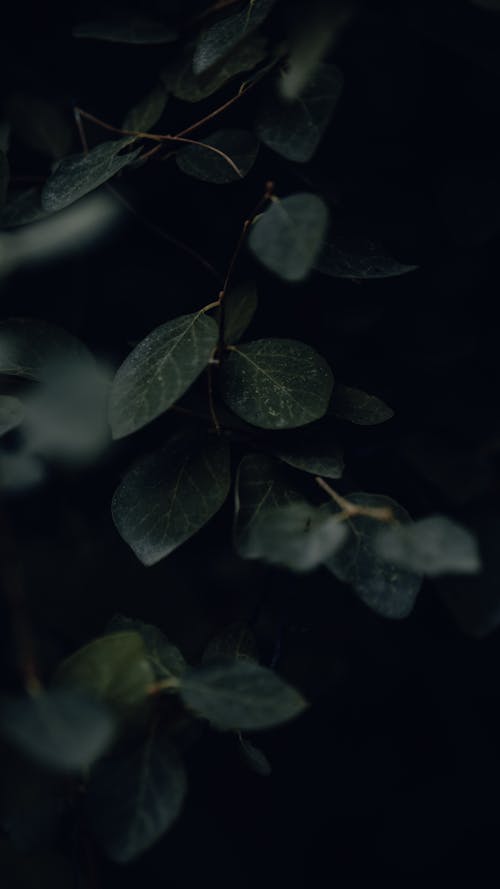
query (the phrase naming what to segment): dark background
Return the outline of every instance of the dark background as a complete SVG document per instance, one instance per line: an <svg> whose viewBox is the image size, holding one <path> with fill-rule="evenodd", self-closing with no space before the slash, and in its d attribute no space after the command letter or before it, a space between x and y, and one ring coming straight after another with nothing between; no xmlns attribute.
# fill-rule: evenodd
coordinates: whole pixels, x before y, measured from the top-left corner
<svg viewBox="0 0 500 889"><path fill-rule="evenodd" d="M125 869L97 860L101 886L271 886L364 885L377 879L412 886L434 877L451 882L463 875L476 885L498 874L498 800L500 776L499 649L500 596L497 547L500 443L497 302L499 285L500 181L499 170L500 16L465 2L420 2L369 4L346 32L332 57L346 76L344 94L317 156L307 166L291 165L262 147L254 171L241 183L222 188L185 177L173 163L152 163L119 179L115 185L141 215L195 248L223 273L244 219L272 178L279 196L308 189L322 194L331 206L332 234L373 237L420 270L406 276L358 284L315 274L302 286L284 286L243 255L239 273L256 275L261 307L249 335L296 337L314 345L329 361L338 380L381 396L397 411L394 421L371 429L340 423L331 431L345 446L347 471L340 488L390 494L417 517L440 511L457 518L478 533L486 568L480 578L426 582L411 618L393 623L376 617L326 571L300 577L239 560L230 550L231 504L191 541L154 568L142 567L113 529L109 500L127 464L178 424L170 415L112 449L96 465L77 472L54 467L45 486L6 504L42 663L47 677L60 659L103 630L115 611L158 624L194 663L212 634L234 620L253 617L264 664L279 655L277 669L304 691L312 706L296 723L255 738L274 765L267 780L245 770L234 738L208 733L187 752L191 788L181 820L153 850ZM217 296L217 281L169 242L155 235L135 216L127 213L119 230L79 257L21 271L2 288L2 317L31 316L57 323L80 337L98 356L116 365L156 324L205 304ZM0 34L0 91L35 88L70 111L73 102L113 123L150 88L170 48L129 47L72 40L71 25L100 11L100 4L56 12L35 3L10 6ZM163 132L175 132L234 93L231 85L199 106L168 101ZM250 128L259 88L224 116L224 124ZM18 148L13 176L48 175L47 163ZM6 612L3 675L5 688L17 687ZM24 886L7 852L5 886ZM99 142L102 132L89 126L89 140ZM282 27L278 12L269 27Z"/></svg>

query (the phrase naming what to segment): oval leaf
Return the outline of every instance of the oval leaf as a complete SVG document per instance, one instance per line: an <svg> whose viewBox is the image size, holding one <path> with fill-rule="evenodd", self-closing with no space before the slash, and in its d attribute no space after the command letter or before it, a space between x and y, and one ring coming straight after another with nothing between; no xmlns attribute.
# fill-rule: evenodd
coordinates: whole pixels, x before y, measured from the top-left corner
<svg viewBox="0 0 500 889"><path fill-rule="evenodd" d="M230 289L224 298L224 341L227 343L234 343L238 341L245 332L250 324L257 309L258 301L256 286L254 282L244 282Z"/></svg>
<svg viewBox="0 0 500 889"><path fill-rule="evenodd" d="M385 422L394 416L394 411L387 404L377 397L358 389L340 384L335 385L329 409L330 413L341 419L346 420L358 425L375 425Z"/></svg>
<svg viewBox="0 0 500 889"><path fill-rule="evenodd" d="M299 441L295 436L292 440L288 439L284 445L283 450L275 451L275 455L282 461L299 470L318 476L329 478L341 478L344 470L344 461L342 451L338 445L321 439L308 441L309 440Z"/></svg>
<svg viewBox="0 0 500 889"><path fill-rule="evenodd" d="M300 193L281 200L273 201L271 205L252 225L248 241L250 249L267 268L285 280L290 281L299 281L305 278L314 265L316 259L322 247L329 217L328 210L324 202L314 194Z"/></svg>
<svg viewBox="0 0 500 889"><path fill-rule="evenodd" d="M192 47L187 50L161 73L161 78L167 90L180 100L192 103L199 102L216 92L224 86L234 77L240 73L250 71L266 58L266 49L267 43L264 37L258 34L252 34L239 44L236 50L227 55L208 71L200 75L194 73L192 65Z"/></svg>
<svg viewBox="0 0 500 889"><path fill-rule="evenodd" d="M276 0L250 0L242 11L234 15L229 16L217 22L201 34L194 53L193 62L193 70L196 75L200 75L215 64L226 55L254 30L264 22Z"/></svg>
<svg viewBox="0 0 500 889"><path fill-rule="evenodd" d="M302 495L291 485L283 468L278 462L266 456L259 454L252 454L244 457L240 463L237 475L235 493L235 526L234 533L236 546L241 555L245 556L244 542L252 526L258 519L263 510L282 507L298 501L303 501Z"/></svg>
<svg viewBox="0 0 500 889"><path fill-rule="evenodd" d="M198 312L177 318L158 327L136 346L118 370L111 388L109 407L109 418L114 439L121 438L138 430L163 413L178 400L206 367L218 340L218 327L214 320L202 312Z"/></svg>
<svg viewBox="0 0 500 889"><path fill-rule="evenodd" d="M481 570L481 562L477 543L472 534L460 525L443 516L436 515L418 521L410 525L380 530L376 542L377 550L382 558L409 570L433 576L444 574L475 574Z"/></svg>
<svg viewBox="0 0 500 889"><path fill-rule="evenodd" d="M238 181L248 173L253 165L257 156L259 145L253 134L244 130L228 129L218 131L203 139L203 143L223 151L232 160L239 170L241 175L237 173L223 157L202 146L190 145L176 154L177 165L183 172L200 180L217 184L226 184Z"/></svg>
<svg viewBox="0 0 500 889"><path fill-rule="evenodd" d="M134 619L128 618L122 615L116 615L109 623L108 628L110 632L134 631L140 634L144 642L148 658L153 667L157 679L167 678L180 675L188 665L179 649L169 641L162 631L153 625Z"/></svg>
<svg viewBox="0 0 500 889"><path fill-rule="evenodd" d="M156 124L163 114L167 100L167 94L163 85L159 83L149 92L126 114L121 129L134 131L147 132Z"/></svg>
<svg viewBox="0 0 500 889"><path fill-rule="evenodd" d="M221 369L222 396L228 407L236 414L250 424L268 429L279 429L300 427L320 418L326 413L333 386L333 375L326 361L311 347L298 341L282 339L263 339L233 348Z"/></svg>

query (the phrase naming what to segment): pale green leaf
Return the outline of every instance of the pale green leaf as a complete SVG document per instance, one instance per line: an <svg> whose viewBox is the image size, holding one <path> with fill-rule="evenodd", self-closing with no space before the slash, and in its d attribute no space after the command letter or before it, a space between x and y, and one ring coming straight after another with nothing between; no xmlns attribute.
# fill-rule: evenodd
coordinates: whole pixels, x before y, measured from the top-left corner
<svg viewBox="0 0 500 889"><path fill-rule="evenodd" d="M330 413L341 419L349 421L357 425L370 426L385 422L394 416L394 412L387 404L377 397L358 389L340 384L336 384L333 393L329 409Z"/></svg>
<svg viewBox="0 0 500 889"><path fill-rule="evenodd" d="M162 44L169 43L177 39L177 33L169 26L161 22L138 15L99 21L84 22L74 27L73 36L82 38L130 44Z"/></svg>
<svg viewBox="0 0 500 889"><path fill-rule="evenodd" d="M108 632L135 631L142 636L146 648L147 656L153 667L157 679L167 678L180 675L188 665L179 649L169 641L162 631L153 625L134 619L128 618L122 615L115 615L108 625Z"/></svg>
<svg viewBox="0 0 500 889"><path fill-rule="evenodd" d="M129 111L123 120L122 129L131 131L148 132L152 129L162 116L167 102L167 94L163 85L158 83L133 107Z"/></svg>
<svg viewBox="0 0 500 889"><path fill-rule="evenodd" d="M300 193L280 200L276 199L264 213L256 219L251 228L248 243L252 252L268 269L287 281L299 281L305 278L312 268L323 245L329 218L328 208L318 196L308 193Z"/></svg>
<svg viewBox="0 0 500 889"><path fill-rule="evenodd" d="M213 66L238 46L240 42L262 24L270 12L276 0L248 0L242 11L219 20L200 35L193 57L193 70L197 76Z"/></svg>
<svg viewBox="0 0 500 889"><path fill-rule="evenodd" d="M367 279L387 278L406 274L417 269L418 266L403 263L391 256L383 246L371 240L365 239L355 240L336 236L335 241L324 246L315 263L315 269L322 273L336 278Z"/></svg>
<svg viewBox="0 0 500 889"><path fill-rule="evenodd" d="M376 548L382 558L406 569L432 576L444 574L476 574L482 569L478 546L475 538L467 529L446 517L435 515L418 521L412 524L381 529L376 539Z"/></svg>
<svg viewBox="0 0 500 889"><path fill-rule="evenodd" d="M233 129L224 129L202 139L203 143L218 149L223 152L232 160L242 175L238 175L228 162L220 155L202 146L190 145L176 154L176 161L179 168L185 173L200 180L217 184L227 184L238 181L248 173L253 165L257 156L259 145L258 141L253 134L245 130Z"/></svg>
<svg viewBox="0 0 500 889"><path fill-rule="evenodd" d="M0 395L0 436L19 426L22 422L24 418L25 412L23 404L20 400L14 397L5 395Z"/></svg>

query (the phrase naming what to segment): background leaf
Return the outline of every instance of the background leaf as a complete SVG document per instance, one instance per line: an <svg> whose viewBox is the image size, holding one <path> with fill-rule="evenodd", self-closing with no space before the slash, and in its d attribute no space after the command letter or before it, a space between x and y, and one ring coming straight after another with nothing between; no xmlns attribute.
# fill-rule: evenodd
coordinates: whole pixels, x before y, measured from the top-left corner
<svg viewBox="0 0 500 889"><path fill-rule="evenodd" d="M144 132L148 132L152 129L162 116L167 102L167 94L163 85L158 83L133 107L129 110L124 119L122 125L122 129L127 130Z"/></svg>
<svg viewBox="0 0 500 889"><path fill-rule="evenodd" d="M418 521L410 525L394 528L380 529L376 542L377 550L382 558L409 570L433 576L444 574L474 574L479 572L482 567L476 540L468 530L446 517L435 515Z"/></svg>
<svg viewBox="0 0 500 889"><path fill-rule="evenodd" d="M245 556L244 541L252 526L258 519L263 510L282 507L292 503L303 501L302 495L290 482L286 472L279 462L267 456L260 454L249 454L242 459L238 468L235 492L235 524L234 533L236 546L241 555Z"/></svg>
<svg viewBox="0 0 500 889"><path fill-rule="evenodd" d="M5 395L0 395L0 437L18 426L22 423L24 416L24 408L22 402L17 398Z"/></svg>
<svg viewBox="0 0 500 889"><path fill-rule="evenodd" d="M172 28L161 22L138 15L99 21L86 22L74 27L73 32L73 37L131 44L165 44L176 40L177 34Z"/></svg>
<svg viewBox="0 0 500 889"><path fill-rule="evenodd" d="M200 180L217 184L226 184L238 181L250 171L257 157L259 143L252 133L244 130L230 129L225 129L216 132L202 139L204 144L213 146L228 155L242 173L240 177L223 157L201 146L190 145L176 154L176 161L178 166L183 172Z"/></svg>
<svg viewBox="0 0 500 889"><path fill-rule="evenodd" d="M157 679L179 676L187 666L185 659L179 649L169 641L163 632L157 627L139 620L126 617L122 615L115 615L108 625L108 632L135 631L141 635L145 645L148 658L153 667Z"/></svg>
<svg viewBox="0 0 500 889"><path fill-rule="evenodd" d="M385 422L394 416L394 411L387 404L377 397L356 388L337 383L334 388L330 405L329 412L339 418L360 425L370 426Z"/></svg>
<svg viewBox="0 0 500 889"><path fill-rule="evenodd" d="M266 58L267 42L263 36L258 34L251 34L248 38L241 42L236 49L207 71L197 76L193 70L192 48L188 47L182 54L163 70L161 78L167 90L180 100L192 103L199 102L218 91L237 75L252 70Z"/></svg>
<svg viewBox="0 0 500 889"><path fill-rule="evenodd" d="M257 774L267 778L272 772L272 768L266 756L261 749L257 747L246 738L239 736L240 748L240 752L243 760L248 767Z"/></svg>
<svg viewBox="0 0 500 889"><path fill-rule="evenodd" d="M257 309L258 301L256 286L253 281L247 281L230 288L224 298L224 342L231 344L237 342L245 332L250 324Z"/></svg>
<svg viewBox="0 0 500 889"><path fill-rule="evenodd" d="M299 193L283 199L274 201L266 211L256 219L251 228L248 241L249 247L256 257L270 270L286 281L299 281L305 278L313 266L323 244L329 216L325 203L317 195L306 193Z"/></svg>
<svg viewBox="0 0 500 889"><path fill-rule="evenodd" d="M246 621L238 621L226 627L210 639L203 653L202 662L207 663L224 659L246 659L258 662L258 649L257 640L251 627Z"/></svg>
<svg viewBox="0 0 500 889"><path fill-rule="evenodd" d="M253 0L247 3L241 12L227 16L214 24L201 34L196 47L193 58L193 69L196 75L200 75L223 58L253 31L261 25L270 12L276 0Z"/></svg>
<svg viewBox="0 0 500 889"><path fill-rule="evenodd" d="M55 325L43 321L26 318L14 318L0 322L0 373L35 381L41 381L52 375L55 369L69 366L95 367L94 358L84 344L71 334Z"/></svg>
<svg viewBox="0 0 500 889"><path fill-rule="evenodd" d="M387 253L384 247L376 242L366 239L355 240L336 236L335 241L326 245L323 249L315 263L316 270L331 277L358 279L373 279L399 276L416 270L419 266L402 263Z"/></svg>
<svg viewBox="0 0 500 889"><path fill-rule="evenodd" d="M301 431L300 435L292 435L284 441L281 449L274 452L278 458L296 469L315 475L328 478L341 478L344 470L344 460L341 448L334 442L330 442L326 437L317 435L308 439Z"/></svg>

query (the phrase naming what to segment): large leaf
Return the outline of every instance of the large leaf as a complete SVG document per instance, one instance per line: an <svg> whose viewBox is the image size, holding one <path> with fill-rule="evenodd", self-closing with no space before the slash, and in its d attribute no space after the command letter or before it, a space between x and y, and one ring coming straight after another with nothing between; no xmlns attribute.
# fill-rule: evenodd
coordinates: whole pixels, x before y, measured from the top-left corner
<svg viewBox="0 0 500 889"><path fill-rule="evenodd" d="M176 154L177 165L183 172L200 180L217 184L227 184L238 181L248 173L253 165L257 156L259 145L254 135L249 131L237 129L224 129L216 132L202 140L205 145L209 145L222 151L233 161L242 175L237 174L227 161L219 155L202 146L190 145Z"/></svg>
<svg viewBox="0 0 500 889"><path fill-rule="evenodd" d="M107 708L100 702L82 693L60 689L54 689L28 697L11 699L2 703L0 716L1 730L7 739L29 757L52 769L65 772L77 771L87 767L106 750L114 737L114 722Z"/></svg>
<svg viewBox="0 0 500 889"><path fill-rule="evenodd" d="M121 438L143 427L171 407L196 379L207 365L218 339L218 327L214 320L201 311L179 317L158 327L139 343L117 371L110 394L109 415L112 434L115 439Z"/></svg>
<svg viewBox="0 0 500 889"><path fill-rule="evenodd" d="M262 428L277 429L300 427L322 417L327 409L333 386L333 375L326 361L311 347L298 341L282 339L263 339L232 348L228 358L224 361L221 371L222 394L225 402L231 410L247 422Z"/></svg>
<svg viewBox="0 0 500 889"><path fill-rule="evenodd" d="M24 407L21 401L15 397L4 395L0 395L0 436L19 426L23 421L25 412Z"/></svg>
<svg viewBox="0 0 500 889"><path fill-rule="evenodd" d="M315 262L315 269L322 273L336 278L369 279L383 278L397 276L416 270L418 266L403 263L391 256L382 245L367 239L352 239L336 237L334 242L330 243L325 246Z"/></svg>
<svg viewBox="0 0 500 889"><path fill-rule="evenodd" d="M387 404L377 397L355 388L336 383L329 409L330 413L341 419L346 420L358 425L375 425L385 422L394 416L394 411Z"/></svg>
<svg viewBox="0 0 500 889"><path fill-rule="evenodd" d="M92 774L86 798L86 808L92 829L108 857L114 861L124 864L134 859L156 842L171 826L180 813L187 788L185 771L177 753L165 737L153 730L142 747L131 752L114 756L99 763Z"/></svg>
<svg viewBox="0 0 500 889"><path fill-rule="evenodd" d="M335 65L320 64L314 74L299 97L289 101L280 98L277 93L268 97L259 111L256 123L257 134L266 145L288 160L305 163L313 157L323 134L329 122L342 91L343 79L341 72Z"/></svg>
<svg viewBox="0 0 500 889"><path fill-rule="evenodd" d="M55 369L70 366L95 367L93 356L79 340L63 329L43 321L29 319L15 318L0 322L0 374L25 378L30 380L41 381L53 376Z"/></svg>
<svg viewBox="0 0 500 889"><path fill-rule="evenodd" d="M147 132L152 129L161 117L165 108L167 100L167 94L163 85L158 83L133 107L129 111L123 120L122 129L132 131Z"/></svg>
<svg viewBox="0 0 500 889"><path fill-rule="evenodd" d="M248 38L241 42L236 49L208 71L200 75L194 73L192 65L192 47L187 47L180 57L176 59L162 72L161 77L166 89L178 99L193 103L199 102L216 92L224 86L233 78L240 73L250 71L266 58L267 41L260 34L251 34Z"/></svg>
<svg viewBox="0 0 500 889"><path fill-rule="evenodd" d="M196 75L202 74L222 59L265 20L276 0L249 0L242 11L224 18L214 24L201 34L194 53L193 62L193 69Z"/></svg>
<svg viewBox="0 0 500 889"><path fill-rule="evenodd" d="M157 680L181 675L187 665L183 655L175 645L169 641L162 631L153 625L134 619L128 618L122 615L115 615L108 625L108 631L112 632L135 631L142 636L146 648L147 656L153 667Z"/></svg>
<svg viewBox="0 0 500 889"><path fill-rule="evenodd" d="M269 269L285 280L290 281L299 281L305 278L314 265L323 244L329 217L328 210L322 199L311 193L299 193L281 200L275 200L267 210L256 219L250 231L248 242L250 248L257 258Z"/></svg>
<svg viewBox="0 0 500 889"><path fill-rule="evenodd" d="M130 136L122 139L109 141L101 144L92 149L86 154L77 154L66 157L61 161L43 186L41 196L41 205L44 210L52 212L63 209L103 184L128 165L138 156L140 148L123 154L119 153L131 142Z"/></svg>
<svg viewBox="0 0 500 889"><path fill-rule="evenodd" d="M252 454L244 457L240 463L237 475L235 494L235 527L234 532L236 548L244 557L245 553L244 542L251 529L253 523L257 521L263 511L286 506L292 503L303 501L301 494L292 486L283 467L276 460L260 454Z"/></svg>
<svg viewBox="0 0 500 889"><path fill-rule="evenodd" d="M141 561L149 567L169 554L201 528L220 508L228 495L230 484L229 448L224 441L216 440L190 447L184 442L177 442L142 458L128 473L115 493L112 504L113 519L120 534Z"/></svg>
<svg viewBox="0 0 500 889"><path fill-rule="evenodd" d="M443 574L475 574L481 570L481 562L476 539L463 527L444 516L435 515L421 520L409 525L380 530L376 542L378 552L382 558L406 569L432 576Z"/></svg>
<svg viewBox="0 0 500 889"><path fill-rule="evenodd" d="M254 281L247 281L230 288L224 298L224 341L227 343L234 343L238 341L245 332L252 320L257 308L258 300L256 287Z"/></svg>
<svg viewBox="0 0 500 889"><path fill-rule="evenodd" d="M132 44L163 44L173 42L177 37L177 33L170 27L164 23L141 16L122 17L109 20L85 22L74 27L73 36L83 38L113 42Z"/></svg>
<svg viewBox="0 0 500 889"><path fill-rule="evenodd" d="M301 713L307 704L301 695L270 670L248 660L236 660L210 664L186 671L181 680L179 690L185 705L199 716L207 719L217 728L224 730L255 730L273 727L289 720Z"/></svg>
<svg viewBox="0 0 500 889"><path fill-rule="evenodd" d="M380 521L373 517L358 515L346 520L349 534L344 544L325 563L329 570L341 580L352 585L356 593L365 604L378 614L386 618L401 619L407 617L412 610L422 582L421 575L404 569L397 565L382 558L377 550L377 538L381 525ZM395 522L406 524L412 521L406 510L390 498L383 495L367 493L354 493L346 496L351 503L365 507L387 507L391 509ZM335 513L340 508L330 503L327 508Z"/></svg>

